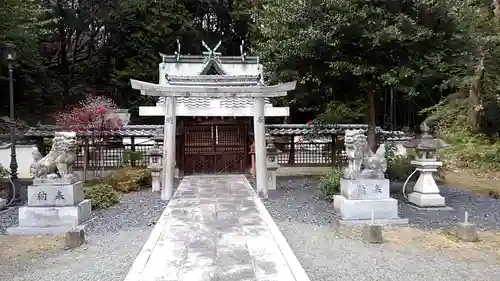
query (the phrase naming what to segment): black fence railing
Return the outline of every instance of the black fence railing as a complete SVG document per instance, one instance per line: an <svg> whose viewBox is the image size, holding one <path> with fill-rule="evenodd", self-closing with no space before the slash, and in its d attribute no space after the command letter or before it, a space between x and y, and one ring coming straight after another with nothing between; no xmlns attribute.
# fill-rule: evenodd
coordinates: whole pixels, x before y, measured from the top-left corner
<svg viewBox="0 0 500 281"><path fill-rule="evenodd" d="M344 166L347 160L345 154L343 138L342 134L334 131L321 134L310 134L300 131L294 132L274 130L269 130L270 136L273 137L275 146L278 148L278 163L282 166L317 166L340 167ZM144 136L138 137L130 137L130 144L123 144L120 138L105 145L83 145L87 143L84 139L80 139L81 144L78 150L75 168L91 170L96 169L115 169L123 166L142 167L147 167L149 161L147 152L155 146L151 143L147 144L142 143L138 144L133 139L140 138L144 141ZM378 135L379 142L385 142L392 139L397 141L406 139L401 135L396 135L385 132ZM182 143L183 138L177 138L178 147L176 160L178 165L182 165L184 151ZM45 144L38 143L41 153L44 155L49 152L51 138L45 138ZM250 146L247 151L250 153Z"/></svg>
<svg viewBox="0 0 500 281"><path fill-rule="evenodd" d="M278 163L282 166L342 166L347 161L344 154L343 142L341 146L336 135L330 135L316 136L313 138L308 138L308 136L299 136L292 135L288 136L275 136L274 143L278 150Z"/></svg>
<svg viewBox="0 0 500 281"><path fill-rule="evenodd" d="M120 145L113 144L111 145L80 145L77 152L77 156L74 167L77 169L82 169L85 167L88 169L114 169L125 166L129 166L141 168L148 166L148 150L152 149L155 145L151 144L138 144L132 145L128 144ZM42 153L44 155L50 151L50 144L45 144Z"/></svg>

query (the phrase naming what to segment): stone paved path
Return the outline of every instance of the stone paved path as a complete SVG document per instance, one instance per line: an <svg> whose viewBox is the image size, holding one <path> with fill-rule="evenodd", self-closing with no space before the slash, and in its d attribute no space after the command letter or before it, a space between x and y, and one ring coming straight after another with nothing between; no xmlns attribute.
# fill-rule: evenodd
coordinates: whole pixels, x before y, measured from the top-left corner
<svg viewBox="0 0 500 281"><path fill-rule="evenodd" d="M148 240L133 265L125 281L278 281L309 281L308 277L262 203L243 175L225 176L205 176L185 177L157 223Z"/></svg>

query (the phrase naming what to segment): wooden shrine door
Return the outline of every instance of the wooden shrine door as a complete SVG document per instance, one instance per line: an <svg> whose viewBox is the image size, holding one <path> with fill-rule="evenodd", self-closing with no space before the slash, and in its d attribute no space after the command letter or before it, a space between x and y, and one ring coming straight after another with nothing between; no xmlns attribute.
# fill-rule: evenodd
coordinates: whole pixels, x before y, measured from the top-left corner
<svg viewBox="0 0 500 281"><path fill-rule="evenodd" d="M184 127L184 151L183 164L184 174L198 174L203 173L207 174L230 173L245 173L247 160L247 128L246 124L189 124Z"/></svg>

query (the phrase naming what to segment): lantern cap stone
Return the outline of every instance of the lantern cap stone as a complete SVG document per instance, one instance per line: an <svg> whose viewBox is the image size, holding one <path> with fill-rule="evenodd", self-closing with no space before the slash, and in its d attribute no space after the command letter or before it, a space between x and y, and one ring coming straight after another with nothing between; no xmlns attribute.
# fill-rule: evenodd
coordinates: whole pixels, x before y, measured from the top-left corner
<svg viewBox="0 0 500 281"><path fill-rule="evenodd" d="M421 150L437 150L448 146L450 145L443 140L434 136L430 133L430 129L428 125L426 119L420 126L421 134L417 137L403 144L404 148L413 148Z"/></svg>
<svg viewBox="0 0 500 281"><path fill-rule="evenodd" d="M157 128L155 132L153 137L151 139L158 142L162 142L163 140L163 128Z"/></svg>
<svg viewBox="0 0 500 281"><path fill-rule="evenodd" d="M267 144L266 149L267 153L270 154L274 155L278 153L278 149L276 147L273 142L271 142Z"/></svg>
<svg viewBox="0 0 500 281"><path fill-rule="evenodd" d="M163 150L161 149L155 144L155 146L149 150L148 149L148 153L147 151L148 156L152 156L155 155L153 156L161 155L163 154Z"/></svg>

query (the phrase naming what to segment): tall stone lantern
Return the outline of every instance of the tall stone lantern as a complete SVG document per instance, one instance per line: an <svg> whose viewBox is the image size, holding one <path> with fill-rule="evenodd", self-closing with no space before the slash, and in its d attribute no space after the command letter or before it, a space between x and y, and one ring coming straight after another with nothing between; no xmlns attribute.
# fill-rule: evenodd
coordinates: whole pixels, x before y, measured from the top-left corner
<svg viewBox="0 0 500 281"><path fill-rule="evenodd" d="M433 173L437 172L437 169L442 166L442 162L438 160L436 151L449 145L446 142L439 138L435 137L429 133L429 127L425 121L420 125L421 135L402 145L406 148L414 148L416 153L415 159L410 162L415 168L415 172L420 172L419 177L413 189L413 192L409 194L408 199L411 203L419 207L445 207L445 198L440 195L440 191L434 179Z"/></svg>
<svg viewBox="0 0 500 281"><path fill-rule="evenodd" d="M148 168L151 172L152 180L152 192L156 192L161 190L161 179L162 163L163 153L162 148L161 150L156 143L154 147L153 147L153 148L148 151L149 163Z"/></svg>

